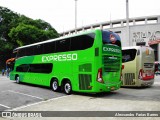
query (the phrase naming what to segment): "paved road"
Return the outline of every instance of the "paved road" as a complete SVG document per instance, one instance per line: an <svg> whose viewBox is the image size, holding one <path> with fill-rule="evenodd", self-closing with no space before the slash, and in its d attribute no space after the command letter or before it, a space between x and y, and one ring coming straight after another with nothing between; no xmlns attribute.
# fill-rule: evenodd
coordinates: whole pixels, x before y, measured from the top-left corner
<svg viewBox="0 0 160 120"><path fill-rule="evenodd" d="M61 93L57 93L52 91L50 88L38 86L27 84L18 84L14 81L8 80L10 79L5 76L0 76L0 111L2 111L15 108L18 107L30 104L42 101L45 101L52 98L64 96L66 94Z"/></svg>
<svg viewBox="0 0 160 120"><path fill-rule="evenodd" d="M42 87L29 85L25 84L17 84L13 81L11 81L5 77L0 77L0 109L3 110L8 110L13 109L11 110L26 111L160 111L160 76L156 76L155 80L155 84L151 87L147 88L120 88L119 90L109 93L96 94L96 95L89 94L75 93L69 96L67 96L62 93L56 93L51 91L50 89ZM154 120L154 119L158 120L160 118L150 118L152 117L145 119L146 120ZM21 120L21 118L15 118L12 120ZM50 118L48 119L52 119L54 118ZM116 118L117 120L120 118ZM63 119L62 117L60 120ZM91 117L90 120L92 120ZM142 120L142 118L139 119ZM74 117L73 120L75 119ZM89 119L88 117L87 120Z"/></svg>

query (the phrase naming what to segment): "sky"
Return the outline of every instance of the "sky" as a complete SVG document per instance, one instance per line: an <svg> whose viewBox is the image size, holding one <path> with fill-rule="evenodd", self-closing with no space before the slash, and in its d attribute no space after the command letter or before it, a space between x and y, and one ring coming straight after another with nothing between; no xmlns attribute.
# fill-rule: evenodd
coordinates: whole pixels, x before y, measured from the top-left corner
<svg viewBox="0 0 160 120"><path fill-rule="evenodd" d="M33 19L41 19L51 24L52 27L56 29L59 33L70 30L75 28L75 0L0 0L0 6L6 7L11 10L19 14L24 15ZM126 17L126 0L77 0L77 27L80 27L88 25L106 21L110 21L120 19L125 19ZM160 0L128 0L129 2L129 17L131 18L136 17L149 16L156 15L160 15Z"/></svg>

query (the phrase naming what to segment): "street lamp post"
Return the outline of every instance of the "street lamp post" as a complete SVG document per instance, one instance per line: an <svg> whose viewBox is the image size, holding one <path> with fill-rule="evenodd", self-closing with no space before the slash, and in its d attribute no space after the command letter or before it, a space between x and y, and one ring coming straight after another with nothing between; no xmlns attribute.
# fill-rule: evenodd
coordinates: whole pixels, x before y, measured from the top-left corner
<svg viewBox="0 0 160 120"><path fill-rule="evenodd" d="M127 24L129 23L129 8L128 1L130 0L126 0L126 19L128 23Z"/></svg>
<svg viewBox="0 0 160 120"><path fill-rule="evenodd" d="M126 30L127 36L126 34L127 38L128 42L129 42L129 46L133 45L132 44L130 38L129 25L129 0L126 0Z"/></svg>
<svg viewBox="0 0 160 120"><path fill-rule="evenodd" d="M77 30L77 0L75 0L75 30Z"/></svg>

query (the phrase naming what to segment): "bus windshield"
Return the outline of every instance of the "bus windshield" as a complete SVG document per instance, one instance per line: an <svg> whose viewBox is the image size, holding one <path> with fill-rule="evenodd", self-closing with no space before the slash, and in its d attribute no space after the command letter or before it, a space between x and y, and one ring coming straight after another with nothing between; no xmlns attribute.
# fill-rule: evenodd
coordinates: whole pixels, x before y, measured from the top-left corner
<svg viewBox="0 0 160 120"><path fill-rule="evenodd" d="M123 50L122 53L122 61L123 63L131 61L133 61L135 58L137 51L136 49L129 49L127 50Z"/></svg>

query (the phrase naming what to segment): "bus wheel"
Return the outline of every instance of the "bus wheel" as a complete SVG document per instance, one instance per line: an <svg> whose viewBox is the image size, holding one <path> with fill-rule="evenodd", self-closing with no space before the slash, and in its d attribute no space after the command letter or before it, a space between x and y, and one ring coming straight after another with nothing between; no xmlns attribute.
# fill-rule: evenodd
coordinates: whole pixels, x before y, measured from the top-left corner
<svg viewBox="0 0 160 120"><path fill-rule="evenodd" d="M59 91L58 81L56 79L52 81L51 86L52 90L56 92Z"/></svg>
<svg viewBox="0 0 160 120"><path fill-rule="evenodd" d="M65 94L66 94L68 95L72 93L72 87L70 81L66 81L64 85L64 90Z"/></svg>
<svg viewBox="0 0 160 120"><path fill-rule="evenodd" d="M18 75L15 80L16 82L16 83L20 84L20 79Z"/></svg>

